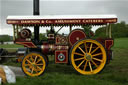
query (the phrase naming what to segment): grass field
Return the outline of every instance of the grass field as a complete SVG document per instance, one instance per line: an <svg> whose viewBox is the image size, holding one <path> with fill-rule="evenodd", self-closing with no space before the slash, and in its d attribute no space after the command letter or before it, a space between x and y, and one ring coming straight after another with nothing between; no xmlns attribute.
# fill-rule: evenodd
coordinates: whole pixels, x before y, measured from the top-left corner
<svg viewBox="0 0 128 85"><path fill-rule="evenodd" d="M72 67L64 64L60 65L61 64L54 64L52 61L47 68L45 73L42 76L38 77L30 78L32 77L17 77L17 82L14 84L6 84L9 85L128 85L128 38L117 38L119 39L115 39L115 43L113 48L112 48L114 51L114 58L110 63L110 64L106 66L104 70L99 74L87 76L88 75L81 75L76 72Z"/></svg>
<svg viewBox="0 0 128 85"><path fill-rule="evenodd" d="M5 45L7 44L3 45L0 44L0 48L3 48L10 52L13 52L17 50L17 48L22 48L24 46L20 45L12 44Z"/></svg>
<svg viewBox="0 0 128 85"><path fill-rule="evenodd" d="M17 48L22 47L24 46L13 44L6 44L8 45L4 44L6 45L0 45L0 48Z"/></svg>

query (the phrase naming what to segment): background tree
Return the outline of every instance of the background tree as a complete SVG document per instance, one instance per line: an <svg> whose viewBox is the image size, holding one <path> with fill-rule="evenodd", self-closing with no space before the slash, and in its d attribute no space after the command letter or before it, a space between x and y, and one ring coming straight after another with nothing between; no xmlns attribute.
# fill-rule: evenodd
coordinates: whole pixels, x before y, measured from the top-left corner
<svg viewBox="0 0 128 85"><path fill-rule="evenodd" d="M0 35L0 41L2 45L4 42L12 41L12 39L13 41L12 36L6 35Z"/></svg>
<svg viewBox="0 0 128 85"><path fill-rule="evenodd" d="M82 26L82 28L83 28L85 32L88 37L92 37L94 34L94 32L92 30L92 26L90 25L85 25L87 26Z"/></svg>
<svg viewBox="0 0 128 85"><path fill-rule="evenodd" d="M47 40L46 33L40 33L39 36L40 36L40 40Z"/></svg>
<svg viewBox="0 0 128 85"><path fill-rule="evenodd" d="M39 35L39 39L42 40L47 40L46 33L40 33ZM32 34L32 39L34 39L34 31Z"/></svg>
<svg viewBox="0 0 128 85"><path fill-rule="evenodd" d="M128 37L128 25L124 22L126 21L121 21L120 23L112 24L111 23L112 31L112 37L115 38ZM98 28L95 32L95 36L98 37L106 37L105 28L107 27L106 26Z"/></svg>

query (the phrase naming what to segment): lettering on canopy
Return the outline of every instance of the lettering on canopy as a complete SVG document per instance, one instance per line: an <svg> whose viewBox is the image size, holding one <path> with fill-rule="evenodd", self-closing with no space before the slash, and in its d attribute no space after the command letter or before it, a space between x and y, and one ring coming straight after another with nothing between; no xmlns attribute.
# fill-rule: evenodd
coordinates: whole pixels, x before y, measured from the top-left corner
<svg viewBox="0 0 128 85"><path fill-rule="evenodd" d="M117 22L117 21L116 17L115 19L38 19L30 20L32 19L18 20L7 20L7 23L10 24L91 24L106 23L113 23Z"/></svg>
<svg viewBox="0 0 128 85"><path fill-rule="evenodd" d="M29 23L27 24L34 23L36 24L36 23L39 24L40 24L40 21L38 20L21 20L22 25L23 24L26 24Z"/></svg>

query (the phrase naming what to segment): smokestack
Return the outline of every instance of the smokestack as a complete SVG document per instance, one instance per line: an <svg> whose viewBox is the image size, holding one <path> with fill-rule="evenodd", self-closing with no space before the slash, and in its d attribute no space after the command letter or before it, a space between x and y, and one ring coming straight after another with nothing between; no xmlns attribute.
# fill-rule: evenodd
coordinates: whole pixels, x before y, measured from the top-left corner
<svg viewBox="0 0 128 85"><path fill-rule="evenodd" d="M39 0L33 0L33 15L39 15L40 14L39 11ZM38 43L39 41L39 26L34 26L34 39L35 43Z"/></svg>
<svg viewBox="0 0 128 85"><path fill-rule="evenodd" d="M34 7L33 10L33 15L39 15L40 14L39 11L39 0L34 0L33 7Z"/></svg>

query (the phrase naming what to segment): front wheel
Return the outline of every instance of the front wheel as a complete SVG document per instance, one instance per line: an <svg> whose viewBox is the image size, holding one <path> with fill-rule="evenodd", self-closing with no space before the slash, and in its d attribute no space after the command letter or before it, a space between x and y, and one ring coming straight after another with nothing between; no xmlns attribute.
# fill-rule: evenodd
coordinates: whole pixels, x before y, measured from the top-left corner
<svg viewBox="0 0 128 85"><path fill-rule="evenodd" d="M31 77L38 76L39 76L44 73L46 66L46 61L45 56L39 53L35 52L30 52L32 53L29 53L23 58L22 63L22 69L24 73L28 76L33 76Z"/></svg>
<svg viewBox="0 0 128 85"><path fill-rule="evenodd" d="M104 46L102 44L95 40L89 39L84 39L79 41L72 47L72 48L70 53L72 66L76 69L75 70L81 74L88 75L96 74L100 72L104 67L106 63L107 59L106 52Z"/></svg>

